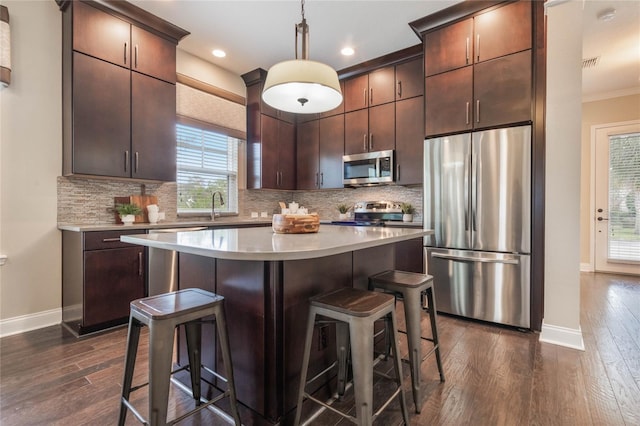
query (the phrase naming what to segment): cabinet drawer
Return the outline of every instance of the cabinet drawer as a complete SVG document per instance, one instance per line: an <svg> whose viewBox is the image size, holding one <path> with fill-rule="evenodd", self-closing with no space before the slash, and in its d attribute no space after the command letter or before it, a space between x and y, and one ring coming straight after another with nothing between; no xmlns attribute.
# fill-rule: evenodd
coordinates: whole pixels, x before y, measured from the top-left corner
<svg viewBox="0 0 640 426"><path fill-rule="evenodd" d="M145 230L139 230L106 231L86 232L84 240L84 250L88 250L109 249L114 248L129 247L133 246L132 244L120 242L120 235L145 234Z"/></svg>

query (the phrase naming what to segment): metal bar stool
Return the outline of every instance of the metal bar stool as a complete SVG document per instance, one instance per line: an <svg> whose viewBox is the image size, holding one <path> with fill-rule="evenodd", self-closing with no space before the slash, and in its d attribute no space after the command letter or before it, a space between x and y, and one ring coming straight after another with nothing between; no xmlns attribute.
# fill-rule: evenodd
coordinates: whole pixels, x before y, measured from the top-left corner
<svg viewBox="0 0 640 426"><path fill-rule="evenodd" d="M409 424L405 398L402 388L401 362L398 356L394 357L395 380L398 387L391 397L373 414L373 388L374 324L377 319L389 318L393 325L394 344L391 345L394 355L398 354L394 297L386 294L351 288L343 288L338 290L311 298L306 337L294 425L300 425L303 401L305 397L319 404L359 425L370 425L395 397L399 396L404 423ZM315 379L307 380L307 374L314 327L317 315L336 321L338 364L338 392L344 392L347 374L347 356L350 347L352 362L356 418L344 413L317 399L305 392L306 385ZM319 373L316 378L324 373ZM333 368L334 364L327 369Z"/></svg>
<svg viewBox="0 0 640 426"><path fill-rule="evenodd" d="M369 277L369 286L371 290L380 289L392 294L397 298L401 297L404 302L405 319L407 331L399 330L407 336L409 352L409 361L411 374L413 395L416 412L420 413L422 401L421 394L421 378L420 371L421 363L428 357L435 352L441 382L445 381L440 352L436 320L436 310L432 276L418 273L390 270ZM432 338L423 337L421 330L421 310L426 310L429 314L432 332ZM426 340L433 343L433 347L423 358L422 353L421 340Z"/></svg>
<svg viewBox="0 0 640 426"><path fill-rule="evenodd" d="M124 425L128 408L144 424L157 425L174 424L218 401L225 397L229 396L232 414L236 425L241 425L237 405L229 343L222 296L196 288L192 288L140 299L130 302L130 315L119 421L118 425ZM195 399L196 408L171 421L167 421L167 412L170 376L186 367L171 372L175 328L180 325L185 326L193 398ZM201 374L201 348L201 329L202 319L214 315L220 347L226 371L226 378L207 369L218 378L227 383L227 390L212 400L201 400L200 378ZM137 386L131 387L141 327L149 326L149 382ZM129 400L130 392L149 385L149 421L145 420Z"/></svg>

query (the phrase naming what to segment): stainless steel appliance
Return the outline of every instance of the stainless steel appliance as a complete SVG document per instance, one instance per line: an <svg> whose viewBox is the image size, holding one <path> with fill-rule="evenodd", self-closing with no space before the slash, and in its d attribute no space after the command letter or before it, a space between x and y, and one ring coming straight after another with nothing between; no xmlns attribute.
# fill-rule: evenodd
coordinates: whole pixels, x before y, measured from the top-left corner
<svg viewBox="0 0 640 426"><path fill-rule="evenodd" d="M340 225L363 226L385 226L385 221L402 221L401 202L383 201L360 201L355 203L353 208L354 214L353 219L347 220L332 221L332 224Z"/></svg>
<svg viewBox="0 0 640 426"><path fill-rule="evenodd" d="M148 296L152 296L174 291L178 291L178 253L175 251L148 247L148 275ZM148 234L181 232L205 230L208 227L194 227L190 228L169 228L149 229Z"/></svg>
<svg viewBox="0 0 640 426"><path fill-rule="evenodd" d="M531 126L521 126L435 138L425 140L424 159L424 228L434 230L434 235L425 237L427 273L434 276L438 311L482 320L526 328L530 328L531 172Z"/></svg>
<svg viewBox="0 0 640 426"><path fill-rule="evenodd" d="M343 183L350 186L361 185L367 185L393 182L394 154L394 150L381 151L358 154L347 155L343 156Z"/></svg>

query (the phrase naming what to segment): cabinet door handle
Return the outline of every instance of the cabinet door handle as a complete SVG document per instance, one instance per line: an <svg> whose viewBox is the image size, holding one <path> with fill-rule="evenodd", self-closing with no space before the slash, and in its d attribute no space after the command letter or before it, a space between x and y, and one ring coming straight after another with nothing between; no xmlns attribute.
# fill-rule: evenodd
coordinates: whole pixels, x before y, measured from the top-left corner
<svg viewBox="0 0 640 426"><path fill-rule="evenodd" d="M477 61L475 62L479 62L480 60L480 34L477 34L476 41L476 53Z"/></svg>
<svg viewBox="0 0 640 426"><path fill-rule="evenodd" d="M373 135L374 134L370 133L369 138L369 151L372 151L373 149Z"/></svg>
<svg viewBox="0 0 640 426"><path fill-rule="evenodd" d="M469 53L470 41L469 37L466 37L466 62L467 66L469 63L469 59L470 57Z"/></svg>
<svg viewBox="0 0 640 426"><path fill-rule="evenodd" d="M138 274L139 276L143 276L143 254L141 250L139 253L138 251Z"/></svg>
<svg viewBox="0 0 640 426"><path fill-rule="evenodd" d="M101 241L104 243L116 242L120 242L120 238L118 237L114 237L116 238L105 238Z"/></svg>
<svg viewBox="0 0 640 426"><path fill-rule="evenodd" d="M476 100L476 122L479 123L480 121L480 99Z"/></svg>
<svg viewBox="0 0 640 426"><path fill-rule="evenodd" d="M316 177L315 184L316 188L319 188L320 185L319 180L319 173L316 173Z"/></svg>
<svg viewBox="0 0 640 426"><path fill-rule="evenodd" d="M466 122L467 126L469 124L470 116L470 102L466 102Z"/></svg>
<svg viewBox="0 0 640 426"><path fill-rule="evenodd" d="M134 55L134 67L137 68L138 66L138 46L136 43L134 50L135 54Z"/></svg>
<svg viewBox="0 0 640 426"><path fill-rule="evenodd" d="M320 186L323 186L323 172L321 172L320 175Z"/></svg>
<svg viewBox="0 0 640 426"><path fill-rule="evenodd" d="M402 96L402 85L401 81L398 81L397 86L398 84L398 93L397 93L399 98L403 97Z"/></svg>
<svg viewBox="0 0 640 426"><path fill-rule="evenodd" d="M400 166L398 163L396 166L396 181L399 181L400 179Z"/></svg>
<svg viewBox="0 0 640 426"><path fill-rule="evenodd" d="M126 66L127 62L127 42L124 42L123 55L124 63Z"/></svg>
<svg viewBox="0 0 640 426"><path fill-rule="evenodd" d="M369 105L372 105L373 103L373 88L370 88Z"/></svg>
<svg viewBox="0 0 640 426"><path fill-rule="evenodd" d="M367 151L367 136L366 132L363 136L363 150L366 151Z"/></svg>
<svg viewBox="0 0 640 426"><path fill-rule="evenodd" d="M124 162L124 171L126 172L128 171L129 155L129 151L127 150L125 151Z"/></svg>
<svg viewBox="0 0 640 426"><path fill-rule="evenodd" d="M367 90L368 89L364 88L363 93L363 100L364 106L367 106Z"/></svg>
<svg viewBox="0 0 640 426"><path fill-rule="evenodd" d="M138 173L139 161L139 153L137 152L135 152L135 167L134 172Z"/></svg>

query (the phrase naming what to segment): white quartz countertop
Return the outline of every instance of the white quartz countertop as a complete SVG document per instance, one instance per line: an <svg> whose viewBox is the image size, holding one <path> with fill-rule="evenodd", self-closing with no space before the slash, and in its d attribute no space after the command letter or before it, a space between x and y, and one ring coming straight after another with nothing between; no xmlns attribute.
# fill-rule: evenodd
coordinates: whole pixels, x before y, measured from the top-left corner
<svg viewBox="0 0 640 426"><path fill-rule="evenodd" d="M116 224L61 224L57 226L59 230L78 232L105 231L139 229L154 229L177 228L202 227L225 227L237 225L242 226L249 226L253 225L258 226L267 224L271 225L271 218L267 219L262 218L250 219L225 218L221 219L216 218L216 221L197 220L191 221L159 222L155 224L145 223L139 223L130 225Z"/></svg>
<svg viewBox="0 0 640 426"><path fill-rule="evenodd" d="M321 225L318 233L298 234L275 234L271 228L218 229L198 231L140 235L122 235L120 241L151 247L229 260L275 261L282 260L295 260L316 258L383 245L430 235L433 231L411 228L346 226L335 226Z"/></svg>

